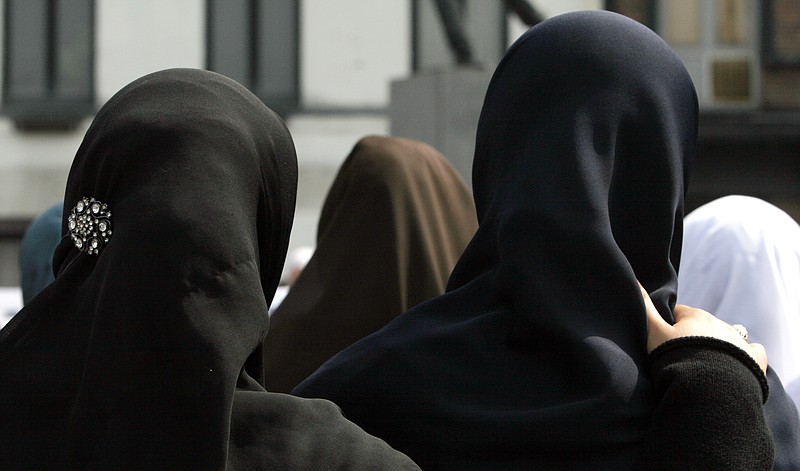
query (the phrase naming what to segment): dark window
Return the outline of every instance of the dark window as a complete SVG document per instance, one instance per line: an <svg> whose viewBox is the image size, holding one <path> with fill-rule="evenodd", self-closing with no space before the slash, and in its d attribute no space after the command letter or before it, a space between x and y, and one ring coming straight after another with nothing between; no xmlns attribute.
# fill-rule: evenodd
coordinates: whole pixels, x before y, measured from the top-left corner
<svg viewBox="0 0 800 471"><path fill-rule="evenodd" d="M758 3L751 0L659 0L656 4L655 29L673 49L683 62L694 82L701 109L752 108L760 105L761 69L753 64L758 64L758 21L761 10Z"/></svg>
<svg viewBox="0 0 800 471"><path fill-rule="evenodd" d="M712 88L715 102L728 103L747 102L750 98L751 93L750 78L750 60L738 58L740 59L715 59L712 63Z"/></svg>
<svg viewBox="0 0 800 471"><path fill-rule="evenodd" d="M299 0L207 0L207 68L237 80L248 88L270 107L284 116L297 109L299 101L299 57L298 53L299 21Z"/></svg>
<svg viewBox="0 0 800 471"><path fill-rule="evenodd" d="M93 45L94 31L94 0L5 0L4 46L5 58L3 74L3 114L10 116L20 128L52 128L71 127L84 117L94 113Z"/></svg>
<svg viewBox="0 0 800 471"><path fill-rule="evenodd" d="M793 66L800 65L800 0L765 0L764 5L764 13L763 36L762 41L764 62L768 65L789 65Z"/></svg>
<svg viewBox="0 0 800 471"><path fill-rule="evenodd" d="M625 15L651 28L656 22L655 16L656 14L656 4L655 0L606 0L605 5L605 9Z"/></svg>

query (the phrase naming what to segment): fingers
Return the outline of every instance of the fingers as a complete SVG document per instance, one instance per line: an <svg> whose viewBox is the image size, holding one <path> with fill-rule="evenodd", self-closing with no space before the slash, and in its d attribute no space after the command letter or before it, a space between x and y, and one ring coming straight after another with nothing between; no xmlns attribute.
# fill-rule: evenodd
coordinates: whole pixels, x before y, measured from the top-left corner
<svg viewBox="0 0 800 471"><path fill-rule="evenodd" d="M762 371L766 374L768 363L768 358L767 353L765 348L762 344L756 343L749 344L750 351L748 352L756 361L759 365Z"/></svg>
<svg viewBox="0 0 800 471"><path fill-rule="evenodd" d="M647 349L648 353L655 349L659 345L673 337L672 332L672 327L668 322L663 319L645 289L639 284L646 310L647 329Z"/></svg>
<svg viewBox="0 0 800 471"><path fill-rule="evenodd" d="M640 285L640 288L645 306L648 322L661 323L668 324L660 315L650 297L647 291Z"/></svg>
<svg viewBox="0 0 800 471"><path fill-rule="evenodd" d="M677 338L691 336L704 336L718 338L739 347L751 356L758 364L761 369L766 373L768 361L766 350L761 344L747 342L740 333L732 326L703 310L684 305L676 305L673 313L676 324L672 325L665 320L660 315L646 290L639 284L646 311L647 327L647 349L649 353L666 341Z"/></svg>
<svg viewBox="0 0 800 471"><path fill-rule="evenodd" d="M765 348L761 345L755 343L751 344L747 342L739 331L729 324L717 318L707 311L683 305L677 305L674 310L674 316L676 321L674 326L676 337L691 336L703 336L714 337L732 344L747 352L758 364L761 369L766 373L768 358Z"/></svg>
<svg viewBox="0 0 800 471"><path fill-rule="evenodd" d="M673 311L673 316L676 323L686 318L691 316L696 309L691 307L684 305L677 304Z"/></svg>

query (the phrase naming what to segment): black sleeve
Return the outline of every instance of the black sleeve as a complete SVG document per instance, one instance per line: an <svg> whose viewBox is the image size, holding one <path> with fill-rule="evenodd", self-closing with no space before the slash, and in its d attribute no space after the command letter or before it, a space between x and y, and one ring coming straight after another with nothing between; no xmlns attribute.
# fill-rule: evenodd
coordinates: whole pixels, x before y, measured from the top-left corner
<svg viewBox="0 0 800 471"><path fill-rule="evenodd" d="M648 358L657 403L636 469L661 470L771 470L774 462L774 444L765 420L762 403L767 399L769 390L766 378L758 365L747 353L730 343L707 337L686 337L666 342L653 351Z"/></svg>

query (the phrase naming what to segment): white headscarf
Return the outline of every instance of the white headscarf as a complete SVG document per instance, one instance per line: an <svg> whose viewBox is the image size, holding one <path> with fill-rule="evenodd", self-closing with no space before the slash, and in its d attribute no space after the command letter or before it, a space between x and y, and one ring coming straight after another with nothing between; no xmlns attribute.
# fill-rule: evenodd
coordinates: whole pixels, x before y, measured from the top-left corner
<svg viewBox="0 0 800 471"><path fill-rule="evenodd" d="M744 196L727 196L702 206L687 216L685 220L683 249L679 277L678 302L709 311L729 323L746 325L751 342L762 343L767 349L770 365L780 377L796 404L800 404L800 334L800 226L787 214L775 206L756 198Z"/></svg>

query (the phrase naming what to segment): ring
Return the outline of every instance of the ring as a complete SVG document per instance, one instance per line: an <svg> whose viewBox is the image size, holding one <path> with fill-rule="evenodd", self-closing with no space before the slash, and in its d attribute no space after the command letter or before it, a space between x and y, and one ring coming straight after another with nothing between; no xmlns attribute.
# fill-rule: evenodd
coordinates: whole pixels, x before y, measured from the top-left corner
<svg viewBox="0 0 800 471"><path fill-rule="evenodd" d="M748 332L746 328L743 325L739 324L735 324L731 326L738 334L742 336L742 337L746 342L748 339Z"/></svg>

